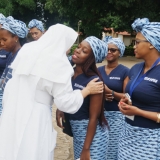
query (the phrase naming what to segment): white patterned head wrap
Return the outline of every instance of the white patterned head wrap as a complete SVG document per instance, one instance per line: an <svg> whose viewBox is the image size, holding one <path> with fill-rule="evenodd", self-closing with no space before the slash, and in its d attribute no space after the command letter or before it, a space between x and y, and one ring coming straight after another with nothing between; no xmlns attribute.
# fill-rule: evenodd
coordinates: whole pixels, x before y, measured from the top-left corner
<svg viewBox="0 0 160 160"><path fill-rule="evenodd" d="M27 28L25 23L19 20L14 19L12 16L10 16L6 18L6 21L1 28L2 28L9 31L14 34L18 36L20 38L25 38L27 36L28 32L28 28Z"/></svg>
<svg viewBox="0 0 160 160"><path fill-rule="evenodd" d="M117 46L120 52L120 57L122 57L124 53L125 49L125 46L123 42L120 38L113 38L110 36L106 36L103 40L104 42L108 44L112 43Z"/></svg>
<svg viewBox="0 0 160 160"><path fill-rule="evenodd" d="M42 32L44 32L44 29L42 21L36 20L38 19L34 19L30 21L28 25L29 29L33 28L34 27L35 27L41 31Z"/></svg>
<svg viewBox="0 0 160 160"><path fill-rule="evenodd" d="M135 30L137 32L141 32L142 34L147 40L148 41L158 50L159 53L160 51L160 22L149 22L149 19L147 18L141 18L143 19L137 18L139 19L136 19L132 25L133 30Z"/></svg>
<svg viewBox="0 0 160 160"><path fill-rule="evenodd" d="M87 41L90 45L94 54L96 62L97 63L98 63L102 62L107 55L108 47L108 45L107 45L101 40L93 36L89 36L91 37L87 37L84 41Z"/></svg>
<svg viewBox="0 0 160 160"><path fill-rule="evenodd" d="M2 26L5 21L6 23L6 18L1 12L0 15L0 23Z"/></svg>

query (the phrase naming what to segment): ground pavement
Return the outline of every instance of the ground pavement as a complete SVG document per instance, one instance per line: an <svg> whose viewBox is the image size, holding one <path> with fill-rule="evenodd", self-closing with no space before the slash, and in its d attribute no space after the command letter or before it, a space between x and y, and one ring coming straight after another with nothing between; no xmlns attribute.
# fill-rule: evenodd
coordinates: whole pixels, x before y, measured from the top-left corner
<svg viewBox="0 0 160 160"><path fill-rule="evenodd" d="M56 121L55 116L56 108L54 105L53 110L53 123L54 127L58 133L57 140L57 144L55 150L54 160L74 160L73 157L73 139L70 137L64 134L60 128L56 126ZM135 64L142 61L143 60L139 60L133 57L124 57L119 59L119 63L124 65L130 68ZM97 66L101 66L106 64L106 61L101 62L103 63L97 64Z"/></svg>

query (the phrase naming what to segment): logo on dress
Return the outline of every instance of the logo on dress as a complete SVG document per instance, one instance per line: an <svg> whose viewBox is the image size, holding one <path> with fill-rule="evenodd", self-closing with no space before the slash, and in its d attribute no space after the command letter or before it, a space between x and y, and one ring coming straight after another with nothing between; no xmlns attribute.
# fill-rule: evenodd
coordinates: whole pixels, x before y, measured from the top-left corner
<svg viewBox="0 0 160 160"><path fill-rule="evenodd" d="M0 58L6 58L6 55L0 55Z"/></svg>
<svg viewBox="0 0 160 160"><path fill-rule="evenodd" d="M153 78L145 77L144 80L156 83L158 82L158 80Z"/></svg>
<svg viewBox="0 0 160 160"><path fill-rule="evenodd" d="M111 79L120 80L120 77L108 77Z"/></svg>
<svg viewBox="0 0 160 160"><path fill-rule="evenodd" d="M76 83L75 82L74 86L81 89L84 89L85 87Z"/></svg>

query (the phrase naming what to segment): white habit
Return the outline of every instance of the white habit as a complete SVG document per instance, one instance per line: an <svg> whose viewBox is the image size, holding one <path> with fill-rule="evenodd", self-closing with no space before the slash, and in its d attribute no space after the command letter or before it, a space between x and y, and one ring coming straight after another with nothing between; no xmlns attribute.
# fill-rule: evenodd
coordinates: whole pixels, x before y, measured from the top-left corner
<svg viewBox="0 0 160 160"><path fill-rule="evenodd" d="M72 91L71 81L71 77L73 73L73 70L66 56L66 52L73 44L77 37L77 33L70 28L63 25L57 24L58 25L51 26L47 32L37 41L24 45L19 52L11 67L13 68L13 75L12 79L8 81L4 91L3 104L3 110L0 125L0 160L53 160L53 154L56 142L56 131L52 127L52 120L50 111L50 107L54 102L59 109L65 112L74 113L80 108L83 102L83 98L80 90Z"/></svg>

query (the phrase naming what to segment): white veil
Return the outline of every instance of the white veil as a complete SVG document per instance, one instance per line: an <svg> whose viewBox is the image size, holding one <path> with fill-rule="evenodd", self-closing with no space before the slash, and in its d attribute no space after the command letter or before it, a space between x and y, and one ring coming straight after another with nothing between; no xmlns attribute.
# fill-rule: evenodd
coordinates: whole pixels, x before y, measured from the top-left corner
<svg viewBox="0 0 160 160"><path fill-rule="evenodd" d="M53 82L64 83L65 83L67 79L73 75L73 69L70 64L68 60L66 55L66 51L72 46L76 39L78 34L72 29L64 25L60 24L56 24L56 25L51 26L41 38L37 41L31 42L27 44L24 45L19 52L16 58L12 64L11 67L14 71L14 73L19 74L29 75L30 74L35 75Z"/></svg>

